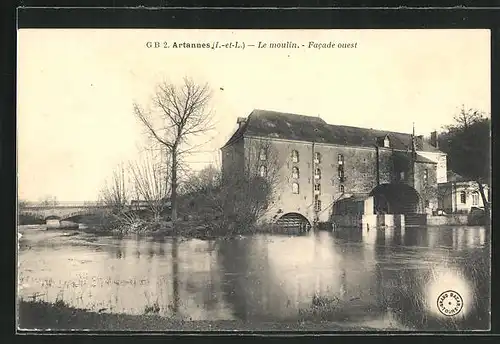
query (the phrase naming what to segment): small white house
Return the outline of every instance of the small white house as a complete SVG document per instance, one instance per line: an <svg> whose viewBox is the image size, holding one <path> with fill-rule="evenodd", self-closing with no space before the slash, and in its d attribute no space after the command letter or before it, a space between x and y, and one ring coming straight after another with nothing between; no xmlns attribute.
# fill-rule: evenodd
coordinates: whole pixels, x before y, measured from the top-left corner
<svg viewBox="0 0 500 344"><path fill-rule="evenodd" d="M438 184L439 209L440 209L449 214L456 213L469 213L472 209L477 208L484 209L484 204L479 189L478 182L469 180L452 171L448 171L447 182ZM490 202L489 189L488 185L484 184L483 186L487 202Z"/></svg>

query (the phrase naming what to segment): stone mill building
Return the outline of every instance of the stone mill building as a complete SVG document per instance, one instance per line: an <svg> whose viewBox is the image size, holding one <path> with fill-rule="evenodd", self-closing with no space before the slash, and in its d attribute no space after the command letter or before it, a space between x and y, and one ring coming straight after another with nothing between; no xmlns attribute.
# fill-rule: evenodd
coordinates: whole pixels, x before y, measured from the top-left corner
<svg viewBox="0 0 500 344"><path fill-rule="evenodd" d="M274 196L263 219L283 224L299 222L306 225L318 223L334 223L338 225L400 225L438 208L437 185L447 181L446 154L436 148L436 133L432 133L430 142L426 142L423 137L412 134L330 124L317 117L255 109L247 118L238 118L238 128L222 148L222 166L224 175L253 172L265 177L272 173L275 179Z"/></svg>

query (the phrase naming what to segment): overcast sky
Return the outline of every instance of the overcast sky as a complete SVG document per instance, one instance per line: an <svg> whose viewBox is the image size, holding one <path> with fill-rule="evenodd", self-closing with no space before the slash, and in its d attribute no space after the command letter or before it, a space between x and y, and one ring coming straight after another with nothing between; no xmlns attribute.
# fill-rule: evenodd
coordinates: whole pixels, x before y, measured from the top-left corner
<svg viewBox="0 0 500 344"><path fill-rule="evenodd" d="M18 32L18 187L20 198L35 200L51 195L62 201L95 200L99 190L115 166L122 161L135 159L145 138L143 129L134 117L132 107L134 101L147 105L157 83L163 80L178 82L184 76L190 76L196 81L210 83L214 93L212 105L215 112L216 130L209 135L214 138L200 154L190 157L191 168L197 170L217 160L219 149L236 129L236 118L247 115L255 108L319 116L329 123L410 132L414 121L417 134L428 135L431 131L449 123L462 105L490 113L490 33L486 30L351 30L256 31L204 30L81 30L23 29ZM189 42L237 41L251 44L262 42L295 42L300 45L315 42L357 43L356 49L260 49L248 47L244 49L147 49L147 41Z"/></svg>

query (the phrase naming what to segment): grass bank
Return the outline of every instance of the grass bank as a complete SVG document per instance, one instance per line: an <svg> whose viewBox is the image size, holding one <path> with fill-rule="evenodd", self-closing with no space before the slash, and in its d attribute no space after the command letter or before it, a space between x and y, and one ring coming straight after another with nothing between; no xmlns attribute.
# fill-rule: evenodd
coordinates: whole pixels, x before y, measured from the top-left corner
<svg viewBox="0 0 500 344"><path fill-rule="evenodd" d="M304 321L300 322L251 322L227 320L211 321L187 321L147 314L141 315L113 314L92 312L70 307L63 302L53 304L41 301L29 301L21 300L19 304L19 328L27 330L35 329L44 330L83 330L106 331L236 331L347 331L380 331L381 329L355 324L348 324L333 322Z"/></svg>

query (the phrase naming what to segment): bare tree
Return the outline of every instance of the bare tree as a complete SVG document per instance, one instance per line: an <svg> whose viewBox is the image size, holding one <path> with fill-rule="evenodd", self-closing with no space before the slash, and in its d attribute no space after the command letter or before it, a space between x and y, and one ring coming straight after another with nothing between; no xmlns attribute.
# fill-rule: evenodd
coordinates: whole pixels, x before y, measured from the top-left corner
<svg viewBox="0 0 500 344"><path fill-rule="evenodd" d="M126 174L125 167L121 163L113 172L110 183L107 182L101 191L100 199L103 204L111 208L112 212L117 213L122 213L127 205L129 200L130 194L130 189L128 186L128 182Z"/></svg>
<svg viewBox="0 0 500 344"><path fill-rule="evenodd" d="M222 181L221 194L219 198L219 205L222 209L227 225L231 225L235 222L236 226L243 226L252 224L261 219L263 215L267 213L276 195L277 185L279 182L279 177L280 165L277 152L275 148L268 139L253 139L246 147L243 162L243 174L241 171L225 170L223 176ZM240 168L235 165L234 168Z"/></svg>
<svg viewBox="0 0 500 344"><path fill-rule="evenodd" d="M29 201L21 199L19 199L18 202L18 209L21 210L29 206Z"/></svg>
<svg viewBox="0 0 500 344"><path fill-rule="evenodd" d="M249 195L253 195L250 207L251 212L256 219L260 219L262 215L266 212L276 197L276 192L280 179L279 175L280 171L280 163L278 153L270 140L266 139L253 139L249 145L245 152L244 164L245 172L245 186Z"/></svg>
<svg viewBox="0 0 500 344"><path fill-rule="evenodd" d="M131 181L136 198L140 200L144 200L147 205L147 209L151 212L155 221L159 220L160 215L163 211L165 207L165 201L169 194L168 181L169 178L168 169L164 168L163 161L159 160L157 154L151 150L147 150L140 160L129 163L129 168ZM168 163L168 156L166 156L167 160Z"/></svg>
<svg viewBox="0 0 500 344"><path fill-rule="evenodd" d="M466 110L464 105L462 105L460 112L453 117L455 124L445 126L445 128L451 131L464 129L468 129L472 125L483 120L485 115L485 112L475 109L470 109Z"/></svg>
<svg viewBox="0 0 500 344"><path fill-rule="evenodd" d="M208 188L214 188L218 187L220 182L221 172L216 166L212 165L208 165L196 173L192 173L188 175L182 186L182 194L191 194L195 193L200 192Z"/></svg>
<svg viewBox="0 0 500 344"><path fill-rule="evenodd" d="M134 103L134 113L147 130L150 137L166 148L170 156L171 197L172 213L171 218L174 223L177 219L177 194L179 161L182 156L192 152L199 146L193 146L191 140L193 136L203 134L212 129L212 112L207 108L211 97L211 92L208 84L199 85L189 78L184 78L183 84L179 85L166 82L159 84L152 100L151 108L147 110Z"/></svg>
<svg viewBox="0 0 500 344"><path fill-rule="evenodd" d="M435 183L429 183L423 186L420 192L420 205L422 209L425 209L431 206L432 206L432 210L436 210L438 207L439 201L439 197L440 199L441 195L438 189L437 182Z"/></svg>
<svg viewBox="0 0 500 344"><path fill-rule="evenodd" d="M47 195L39 200L38 203L39 206L54 206L58 205L58 202L56 197Z"/></svg>

